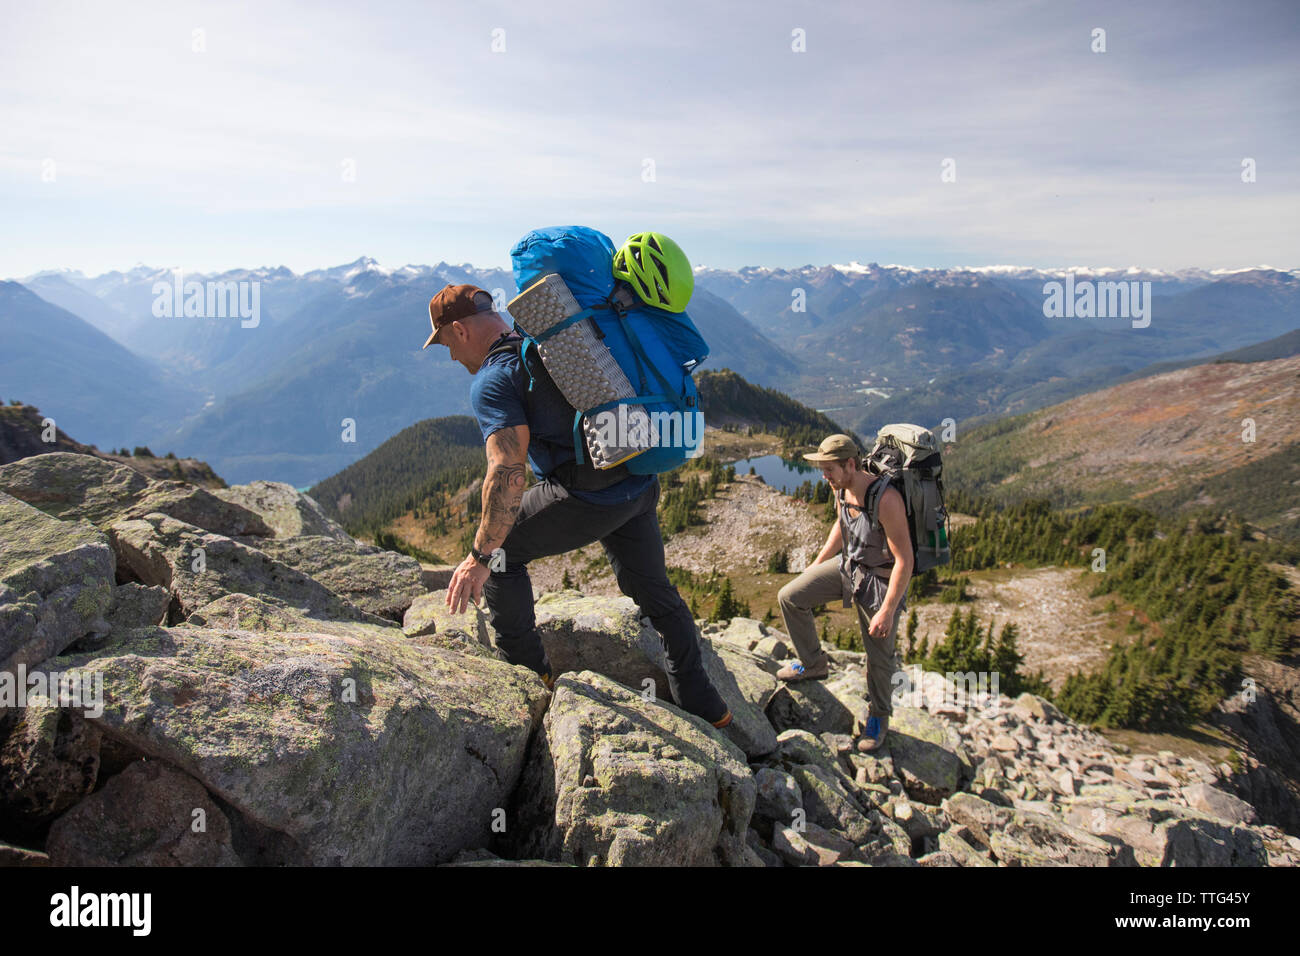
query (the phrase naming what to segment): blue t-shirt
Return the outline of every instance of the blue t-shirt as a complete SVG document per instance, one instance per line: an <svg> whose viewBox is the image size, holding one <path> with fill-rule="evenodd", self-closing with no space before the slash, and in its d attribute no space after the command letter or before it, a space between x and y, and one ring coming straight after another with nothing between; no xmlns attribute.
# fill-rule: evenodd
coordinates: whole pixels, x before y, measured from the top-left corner
<svg viewBox="0 0 1300 956"><path fill-rule="evenodd" d="M528 460L538 480L542 480L556 468L575 459L573 444L574 409L546 374L535 376L531 400L525 405L525 394L529 384L529 374L523 367L517 349L490 355L474 376L471 384L470 401L485 441L495 432L504 427L528 425L530 432ZM572 490L570 494L581 500L597 504L622 503L639 497L656 479L656 475L632 475L607 488L593 491Z"/></svg>

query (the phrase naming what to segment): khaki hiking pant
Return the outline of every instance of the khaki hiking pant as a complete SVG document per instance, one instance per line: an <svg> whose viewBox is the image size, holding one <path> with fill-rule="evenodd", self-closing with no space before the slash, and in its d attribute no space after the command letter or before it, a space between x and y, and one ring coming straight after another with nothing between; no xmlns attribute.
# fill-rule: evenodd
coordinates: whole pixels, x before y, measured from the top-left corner
<svg viewBox="0 0 1300 956"><path fill-rule="evenodd" d="M843 599L844 593L838 559L833 557L812 566L780 589L778 598L786 631L794 643L797 656L808 670L820 669L828 664L828 657L820 644L812 608ZM866 652L866 674L870 698L869 714L879 718L891 717L892 677L896 667L896 633L907 602L901 602L887 638L879 639L869 636L870 619L879 608L887 589L887 580L870 574L867 597L871 606L865 608L862 603L854 602Z"/></svg>

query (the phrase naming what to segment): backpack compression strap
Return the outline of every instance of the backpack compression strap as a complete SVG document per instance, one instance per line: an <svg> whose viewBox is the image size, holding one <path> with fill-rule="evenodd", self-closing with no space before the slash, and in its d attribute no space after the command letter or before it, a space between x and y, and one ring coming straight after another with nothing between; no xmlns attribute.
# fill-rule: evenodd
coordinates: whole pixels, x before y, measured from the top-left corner
<svg viewBox="0 0 1300 956"><path fill-rule="evenodd" d="M673 386L648 357L636 334L626 319L627 312L640 306L628 288L619 285L612 294L602 302L584 311L607 310L612 311L632 350L637 367L640 387L638 394L645 395L649 388L645 372L647 366L657 379L663 395L646 396L645 401L665 401L676 406L679 411L686 412L686 407L679 395L675 395Z"/></svg>
<svg viewBox="0 0 1300 956"><path fill-rule="evenodd" d="M612 311L629 344L637 367L639 387L637 396L618 399L603 403L585 411L575 410L573 429L575 458L580 466L584 461L584 452L580 429L581 419L584 414L590 415L615 408L620 405L642 405L661 402L671 403L681 412L686 413L685 401L675 393L667 379L649 359L638 338L625 317L630 307L636 308L636 303L627 289L619 287L601 303L587 308L547 330L542 336L548 336L581 319L591 317L599 310ZM658 380L662 394L645 394L650 388L645 374L647 366Z"/></svg>
<svg viewBox="0 0 1300 956"><path fill-rule="evenodd" d="M514 330L522 336L519 353L523 364L529 375L529 393L533 390L534 374L526 359L528 349L587 318L594 318L597 311L611 310L627 340L637 367L639 382L638 396L609 401L586 410L575 409L572 431L575 457L579 466L585 462L584 445L581 433L582 416L616 408L620 405L642 405L662 402L673 405L684 415L688 410L687 403L649 358L626 317L629 308L637 308L636 301L628 290L620 287L603 301L567 317L536 336L532 336L517 326ZM646 373L647 367L657 381L662 393L649 395L650 387ZM515 347L513 342L494 348L489 354Z"/></svg>

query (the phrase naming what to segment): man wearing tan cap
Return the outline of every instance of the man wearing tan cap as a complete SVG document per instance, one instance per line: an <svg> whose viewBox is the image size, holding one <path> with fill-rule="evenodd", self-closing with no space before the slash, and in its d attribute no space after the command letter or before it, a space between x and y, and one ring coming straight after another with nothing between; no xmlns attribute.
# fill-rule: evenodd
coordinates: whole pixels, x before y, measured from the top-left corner
<svg viewBox="0 0 1300 956"><path fill-rule="evenodd" d="M501 650L510 663L530 667L550 686L553 682L552 668L536 629L534 599L526 564L536 558L568 552L599 540L623 592L635 601L664 640L669 689L676 703L720 728L729 725L733 716L704 669L695 623L687 605L668 579L657 515L660 486L657 475L631 475L625 467L598 470L587 460L577 465L572 436L575 409L567 402L532 349L521 355L521 337L492 307L491 295L471 284L444 287L428 304L432 331L424 345L441 344L472 376L470 401L485 441L488 467L482 486L482 515L471 552L456 569L448 588L447 606L457 615L482 594ZM538 482L525 489L529 464Z"/></svg>
<svg viewBox="0 0 1300 956"><path fill-rule="evenodd" d="M890 715L896 634L914 561L904 501L897 489L887 488L880 497L877 526L871 526L865 507L871 486L880 478L862 469L857 446L849 436L838 434L827 437L815 452L802 457L819 465L823 476L837 496L837 519L814 563L780 590L778 597L786 630L795 645L799 661L781 669L776 676L785 681L826 678L829 658L820 646L812 609L837 598L856 607L867 657L866 672L870 696L869 719L857 749L870 753L883 745ZM838 562L828 560L837 554L841 556Z"/></svg>

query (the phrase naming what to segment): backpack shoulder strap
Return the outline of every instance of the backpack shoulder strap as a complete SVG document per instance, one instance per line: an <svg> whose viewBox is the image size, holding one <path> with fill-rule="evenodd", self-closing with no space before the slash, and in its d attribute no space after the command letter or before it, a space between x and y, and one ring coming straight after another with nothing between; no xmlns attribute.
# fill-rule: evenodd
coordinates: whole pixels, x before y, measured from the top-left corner
<svg viewBox="0 0 1300 956"><path fill-rule="evenodd" d="M493 355L505 353L513 353L518 354L522 368L527 372L529 381L524 397L526 402L531 398L535 379L534 371L528 360L528 350L531 340L525 334L520 337L508 339L499 342L491 348L485 357L485 361Z"/></svg>
<svg viewBox="0 0 1300 956"><path fill-rule="evenodd" d="M519 351L523 341L522 337L520 338L501 339L491 347L485 358L498 354L503 353Z"/></svg>
<svg viewBox="0 0 1300 956"><path fill-rule="evenodd" d="M878 518L880 501L884 493L893 483L889 476L881 474L877 477L867 491L866 509L868 513L869 526L873 528L880 527Z"/></svg>

